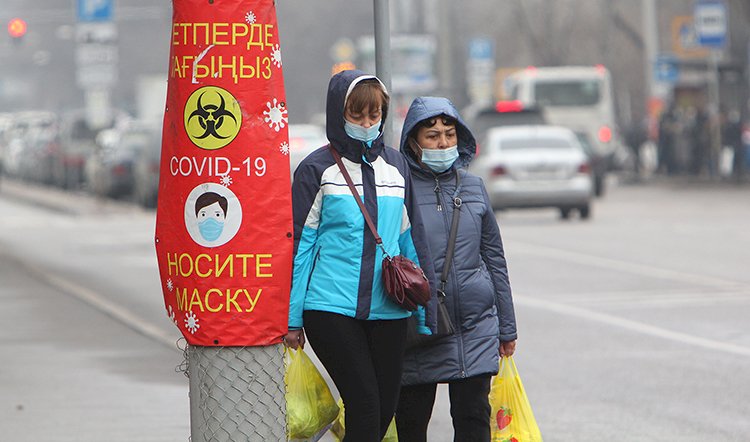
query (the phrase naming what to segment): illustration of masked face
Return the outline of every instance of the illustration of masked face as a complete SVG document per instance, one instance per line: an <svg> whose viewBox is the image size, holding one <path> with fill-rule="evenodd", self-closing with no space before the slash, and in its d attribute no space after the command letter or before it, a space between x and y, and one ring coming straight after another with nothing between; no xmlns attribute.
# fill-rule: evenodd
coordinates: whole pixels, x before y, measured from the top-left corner
<svg viewBox="0 0 750 442"><path fill-rule="evenodd" d="M224 228L225 214L217 201L201 209L200 210L197 216L198 225L201 236L207 241L214 241L219 238Z"/></svg>

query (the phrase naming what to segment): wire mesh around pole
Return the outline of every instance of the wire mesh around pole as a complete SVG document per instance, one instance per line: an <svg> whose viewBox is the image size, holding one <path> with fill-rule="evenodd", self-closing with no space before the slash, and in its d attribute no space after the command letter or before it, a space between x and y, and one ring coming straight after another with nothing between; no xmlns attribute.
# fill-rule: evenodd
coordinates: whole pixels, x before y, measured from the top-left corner
<svg viewBox="0 0 750 442"><path fill-rule="evenodd" d="M188 346L187 351L190 400L191 442L286 441L286 409L284 375L284 359L283 344L263 347L216 347Z"/></svg>

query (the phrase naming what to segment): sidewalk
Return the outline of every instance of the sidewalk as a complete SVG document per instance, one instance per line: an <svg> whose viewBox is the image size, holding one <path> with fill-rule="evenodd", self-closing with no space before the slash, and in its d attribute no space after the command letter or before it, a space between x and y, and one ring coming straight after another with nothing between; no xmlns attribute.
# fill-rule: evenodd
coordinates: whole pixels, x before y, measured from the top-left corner
<svg viewBox="0 0 750 442"><path fill-rule="evenodd" d="M182 359L182 355L140 335L97 310L38 281L23 264L0 252L0 301L3 307L0 347L3 362L0 369L0 426L3 440L16 442L63 441L77 442L187 441L189 434L189 416L187 396L187 379L173 371Z"/></svg>

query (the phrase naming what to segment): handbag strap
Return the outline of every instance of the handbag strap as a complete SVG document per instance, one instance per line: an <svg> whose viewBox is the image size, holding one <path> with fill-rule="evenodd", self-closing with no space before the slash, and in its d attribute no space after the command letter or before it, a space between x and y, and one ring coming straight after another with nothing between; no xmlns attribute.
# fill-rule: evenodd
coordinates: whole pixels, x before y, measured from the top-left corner
<svg viewBox="0 0 750 442"><path fill-rule="evenodd" d="M453 196L454 212L453 210L452 220L445 260L440 282L440 289L438 292L441 296L445 296L444 292L451 263L454 256L457 233L460 211L462 205L462 201L459 195L460 187L460 169L456 169L456 191Z"/></svg>
<svg viewBox="0 0 750 442"><path fill-rule="evenodd" d="M328 148L335 160L348 186L364 217L366 222L374 237L377 245L381 247L384 255L389 260L390 256L385 250L382 244L382 240L378 233L370 216L360 197L358 192L346 168L343 164L341 157L337 150L329 143Z"/></svg>

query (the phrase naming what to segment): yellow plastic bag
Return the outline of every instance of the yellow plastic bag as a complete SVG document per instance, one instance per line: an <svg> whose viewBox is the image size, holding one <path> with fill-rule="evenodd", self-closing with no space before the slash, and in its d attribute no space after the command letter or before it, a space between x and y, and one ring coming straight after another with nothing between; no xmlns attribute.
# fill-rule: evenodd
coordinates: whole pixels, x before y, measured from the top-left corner
<svg viewBox="0 0 750 442"><path fill-rule="evenodd" d="M340 411L331 428L331 432L334 436L337 442L342 442L345 435L345 408L342 399L338 399L338 404ZM382 442L398 442L397 431L394 418L391 422L384 437Z"/></svg>
<svg viewBox="0 0 750 442"><path fill-rule="evenodd" d="M339 413L339 409L333 397L327 384L311 360L303 350L296 350L287 349L287 364L285 376L286 390L288 439L292 441L317 441L327 431Z"/></svg>
<svg viewBox="0 0 750 442"><path fill-rule="evenodd" d="M498 375L493 378L489 398L492 411L491 418L491 442L542 442L542 438L514 361L512 357L503 357L500 363L500 369Z"/></svg>

